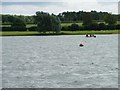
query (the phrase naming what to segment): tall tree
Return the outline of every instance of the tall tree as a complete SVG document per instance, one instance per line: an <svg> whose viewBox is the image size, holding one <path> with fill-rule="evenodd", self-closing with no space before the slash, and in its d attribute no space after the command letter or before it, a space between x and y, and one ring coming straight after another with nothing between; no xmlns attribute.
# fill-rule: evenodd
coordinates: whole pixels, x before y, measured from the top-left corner
<svg viewBox="0 0 120 90"><path fill-rule="evenodd" d="M26 23L20 18L16 17L13 17L12 25L10 26L14 27L18 26L19 27L26 27Z"/></svg>
<svg viewBox="0 0 120 90"><path fill-rule="evenodd" d="M92 23L92 17L90 12L86 12L83 16L83 25L88 25Z"/></svg>
<svg viewBox="0 0 120 90"><path fill-rule="evenodd" d="M48 31L52 31L57 33L61 30L60 25L60 21L57 16L53 15L48 14L50 13L39 12L40 11L36 12L35 20L37 23L37 27L39 32L44 32L44 33Z"/></svg>
<svg viewBox="0 0 120 90"><path fill-rule="evenodd" d="M114 25L117 21L117 19L114 15L108 14L110 15L106 15L104 19L105 22L110 25Z"/></svg>

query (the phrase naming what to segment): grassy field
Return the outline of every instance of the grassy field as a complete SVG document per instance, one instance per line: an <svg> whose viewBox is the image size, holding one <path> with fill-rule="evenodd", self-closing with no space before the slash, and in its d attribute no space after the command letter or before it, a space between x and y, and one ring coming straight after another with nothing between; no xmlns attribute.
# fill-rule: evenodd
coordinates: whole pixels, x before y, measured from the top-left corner
<svg viewBox="0 0 120 90"><path fill-rule="evenodd" d="M73 31L75 32L69 31L60 31L62 32L58 34L52 33L41 34L37 32L33 31L28 31L30 32L26 31L21 32L17 31L5 32L0 32L0 36L30 36L35 35L33 36L37 35L35 36L40 35L77 35L92 34L118 34L119 32L120 35L120 32L117 31L119 30L111 30L97 31L93 31L90 30L86 31ZM69 26L74 23L76 22L69 22L71 23L63 22L62 21L61 26ZM26 27L28 28L33 26L37 26L34 24L27 24ZM81 26L82 24L82 22L77 22L75 23ZM10 27L10 25L2 25L5 27ZM119 23L120 23L120 22L116 22ZM99 21L98 23L100 23Z"/></svg>
<svg viewBox="0 0 120 90"><path fill-rule="evenodd" d="M61 26L69 26L74 23L61 23ZM35 24L27 24L26 27L29 28L33 26L38 26ZM4 27L11 27L11 25L1 25ZM80 23L75 23L78 24L80 26L82 26L82 22L78 22Z"/></svg>
<svg viewBox="0 0 120 90"><path fill-rule="evenodd" d="M27 32L28 31L22 32L11 32L13 31L9 32L0 32L0 36L33 36L46 35L79 35L92 34L120 34L120 31L118 30L107 30L103 31L73 31L75 32L69 31L60 31L62 32L58 34L54 33L44 33L46 34L43 33L41 34L37 32L29 32L31 31Z"/></svg>
<svg viewBox="0 0 120 90"><path fill-rule="evenodd" d="M61 26L69 26L74 23L61 23ZM38 26L35 24L27 24L26 27L29 28L33 26ZM11 27L11 25L1 25L4 27ZM81 23L75 23L81 26L83 24Z"/></svg>
<svg viewBox="0 0 120 90"><path fill-rule="evenodd" d="M65 22L63 22L61 23L61 26L70 26L72 24L75 23L75 22L69 22L69 23L65 23ZM32 26L38 26L36 24L28 24L26 25L27 28L33 27ZM76 22L76 24L78 24L79 26L82 26L82 21L79 22ZM10 27L11 25L2 25L3 27ZM120 21L117 21L117 24L120 24ZM105 23L105 22L97 22L97 23ZM1 25L0 26L1 27ZM96 22L96 21L95 21Z"/></svg>
<svg viewBox="0 0 120 90"><path fill-rule="evenodd" d="M69 26L74 23L61 23L61 26ZM80 26L82 26L82 22L80 23L75 23L78 24Z"/></svg>
<svg viewBox="0 0 120 90"><path fill-rule="evenodd" d="M27 24L26 27L29 28L33 26L38 26L35 24ZM11 25L2 25L2 27L11 27ZM1 27L1 26L0 25L0 27Z"/></svg>

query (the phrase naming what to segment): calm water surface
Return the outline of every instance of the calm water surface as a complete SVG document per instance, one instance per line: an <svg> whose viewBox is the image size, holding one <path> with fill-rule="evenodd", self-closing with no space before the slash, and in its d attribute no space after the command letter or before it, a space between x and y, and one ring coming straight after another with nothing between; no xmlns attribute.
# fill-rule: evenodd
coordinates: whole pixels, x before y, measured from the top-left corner
<svg viewBox="0 0 120 90"><path fill-rule="evenodd" d="M97 38L85 38L87 37L80 35L82 36L76 35L77 36L70 35L68 36L22 36L6 37L2 37L3 42L2 45L2 77L2 87L5 88L7 87L12 88L43 88L47 87L56 88L96 88L94 87L101 88L117 88L118 86L118 35L97 35ZM84 44L84 47L79 47L80 42Z"/></svg>

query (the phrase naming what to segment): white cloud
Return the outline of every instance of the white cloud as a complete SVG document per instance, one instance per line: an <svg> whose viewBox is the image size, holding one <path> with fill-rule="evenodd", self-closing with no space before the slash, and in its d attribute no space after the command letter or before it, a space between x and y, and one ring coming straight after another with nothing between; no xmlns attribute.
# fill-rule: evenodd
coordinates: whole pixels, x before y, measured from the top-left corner
<svg viewBox="0 0 120 90"><path fill-rule="evenodd" d="M2 8L3 10L2 9L3 13L12 14L18 14L31 15L35 14L36 11L45 11L46 12L58 14L58 13L64 11L62 10L66 8L55 6L57 5L44 6L40 6L36 5L38 6L32 5L11 5L9 6L5 6Z"/></svg>
<svg viewBox="0 0 120 90"><path fill-rule="evenodd" d="M79 1L90 2L94 2L91 0L2 0L2 2L63 2L67 1L65 2L74 1ZM120 0L97 0L95 1L102 2L118 2Z"/></svg>
<svg viewBox="0 0 120 90"><path fill-rule="evenodd" d="M51 13L55 13L56 14L66 11L82 11L80 10L88 11L95 10L100 11L104 11L109 12L116 13L118 12L118 8L117 3L108 4L106 3L101 4L99 3L95 0L91 0L91 2L85 2L88 0L72 0L68 2L69 1L65 0L66 1L63 5L63 3L60 5L53 5L55 4L51 5L46 5L48 6L44 5L46 6L42 5L41 6L39 5L33 5L35 4L31 5L32 4L28 5L30 4L26 5L17 5L19 4L15 5L9 5L3 6L2 11L3 9L3 13L12 14L18 14L31 15L35 14L36 11L43 11Z"/></svg>
<svg viewBox="0 0 120 90"><path fill-rule="evenodd" d="M2 0L2 2L92 2L97 0Z"/></svg>

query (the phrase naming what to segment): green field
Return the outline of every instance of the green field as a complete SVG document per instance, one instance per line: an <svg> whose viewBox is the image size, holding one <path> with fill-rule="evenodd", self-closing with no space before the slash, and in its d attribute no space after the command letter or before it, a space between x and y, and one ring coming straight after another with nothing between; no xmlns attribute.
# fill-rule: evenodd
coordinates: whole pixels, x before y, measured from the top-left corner
<svg viewBox="0 0 120 90"><path fill-rule="evenodd" d="M6 32L0 32L0 36L30 36L35 35L33 36L38 35L76 35L91 34L118 34L119 32L120 35L120 32L117 31L119 30L106 30L102 31L104 30L100 31L94 31L90 30L87 30L83 31L73 31L75 32L71 31L60 31L62 32L58 34L54 33L51 32L51 33L48 32L44 34L44 33L41 34L35 31L20 31L22 32L16 31L10 31L12 32L8 31L10 32L4 31ZM66 22L63 22L62 21L61 26L69 26L74 23L76 22L68 22L70 23ZM35 24L27 24L26 27L29 28L33 26L38 26ZM82 23L81 21L75 23L79 25L80 25L81 27ZM4 27L9 27L12 25L1 25ZM119 22L116 23L119 24L120 24L120 20ZM99 21L98 23L100 23ZM104 23L103 21L102 23Z"/></svg>
<svg viewBox="0 0 120 90"><path fill-rule="evenodd" d="M29 28L33 26L38 26L35 24L27 24L26 27ZM2 25L2 27L11 27L11 25ZM1 26L0 25L0 27L1 27Z"/></svg>
<svg viewBox="0 0 120 90"><path fill-rule="evenodd" d="M61 26L69 26L73 24L74 23L61 23ZM75 24L79 24L77 25L82 26L82 22L80 23L81 22Z"/></svg>
<svg viewBox="0 0 120 90"><path fill-rule="evenodd" d="M61 23L61 26L69 26L74 23ZM26 27L29 28L33 26L38 26L35 24L27 24ZM12 25L2 25L2 27L10 27ZM81 26L83 24L81 23L75 23Z"/></svg>
<svg viewBox="0 0 120 90"><path fill-rule="evenodd" d="M48 32L44 34L43 32L42 34L37 32L32 32L28 31L27 33L27 31L23 32L16 32L18 31L14 32L10 31L12 32L0 32L0 36L33 36L46 35L79 35L92 34L120 34L120 31L118 30L106 30L104 31L73 31L75 32L69 31L60 31L62 32L58 34L54 33L48 33Z"/></svg>
<svg viewBox="0 0 120 90"><path fill-rule="evenodd" d="M79 21L79 22L69 22L68 24L67 22L63 22L61 23L61 26L69 26L74 23L78 24L79 26L82 26L82 21ZM26 25L27 28L33 27L32 26L37 26L36 24L28 24ZM2 27L10 27L11 25L2 25ZM117 21L117 24L120 24L120 21ZM105 23L105 22L97 22L97 23ZM96 22L96 21L95 21ZM0 26L1 26L1 25Z"/></svg>
<svg viewBox="0 0 120 90"><path fill-rule="evenodd" d="M61 26L69 26L73 24L74 23L61 23ZM38 26L35 24L27 24L26 27L29 28L33 26ZM2 25L2 27L10 27L12 25ZM75 23L78 24L80 26L82 26L82 22L77 22L79 23Z"/></svg>

